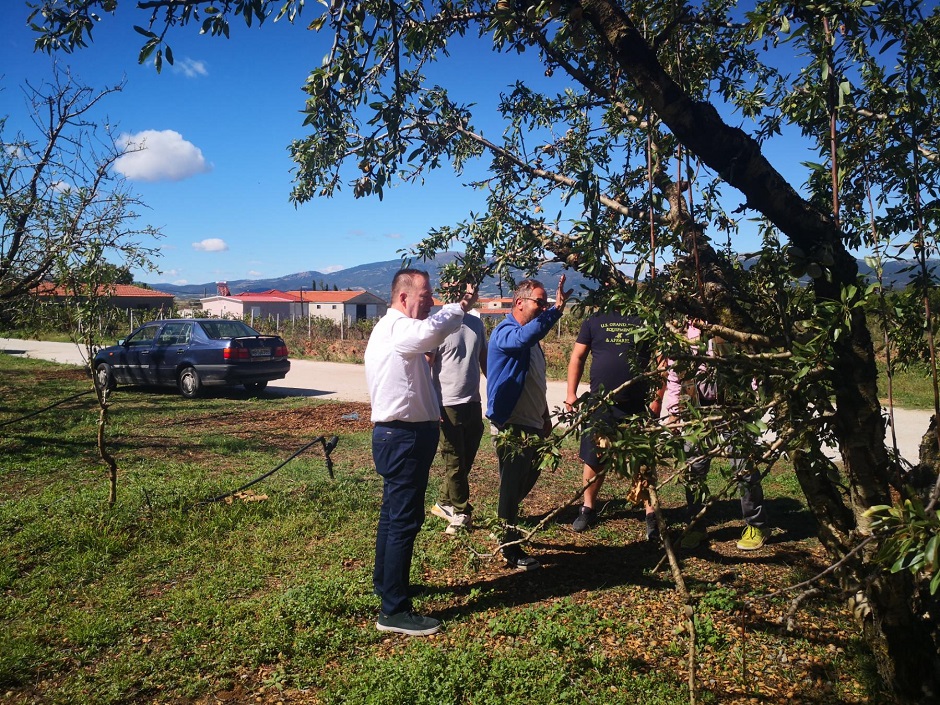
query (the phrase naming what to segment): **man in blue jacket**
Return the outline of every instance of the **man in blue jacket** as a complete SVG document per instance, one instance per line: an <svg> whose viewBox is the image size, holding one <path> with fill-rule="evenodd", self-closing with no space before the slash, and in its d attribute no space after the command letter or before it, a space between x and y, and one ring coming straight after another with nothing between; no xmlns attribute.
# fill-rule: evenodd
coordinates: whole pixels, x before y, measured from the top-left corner
<svg viewBox="0 0 940 705"><path fill-rule="evenodd" d="M510 434L510 442L497 448L500 478L498 517L506 527L501 541L504 545L518 540L521 535L516 527L520 504L532 489L539 475L534 449L520 444L527 435L548 436L552 426L547 401L546 365L540 342L559 320L571 291L563 288L565 278L562 274L558 285L555 304L549 308L545 287L538 280L528 279L520 283L514 293L512 310L490 335L487 358L487 416L498 431ZM525 553L518 543L503 548L503 556L510 567L521 570L532 570L540 567L540 562Z"/></svg>

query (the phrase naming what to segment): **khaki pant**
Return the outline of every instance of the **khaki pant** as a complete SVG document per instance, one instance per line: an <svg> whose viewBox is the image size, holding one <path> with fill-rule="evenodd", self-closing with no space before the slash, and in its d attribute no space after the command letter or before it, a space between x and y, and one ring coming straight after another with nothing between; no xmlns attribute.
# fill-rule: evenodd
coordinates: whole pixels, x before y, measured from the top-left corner
<svg viewBox="0 0 940 705"><path fill-rule="evenodd" d="M444 473L438 500L438 504L453 506L456 513L472 514L472 507L469 502L469 475L484 433L484 426L481 402L469 402L462 404L443 408L439 447L444 467Z"/></svg>

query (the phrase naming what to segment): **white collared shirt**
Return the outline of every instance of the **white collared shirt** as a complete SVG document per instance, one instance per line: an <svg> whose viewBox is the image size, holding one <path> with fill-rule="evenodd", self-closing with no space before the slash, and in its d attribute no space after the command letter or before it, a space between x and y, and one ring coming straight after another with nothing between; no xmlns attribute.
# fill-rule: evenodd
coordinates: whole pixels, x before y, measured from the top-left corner
<svg viewBox="0 0 940 705"><path fill-rule="evenodd" d="M440 416L440 400L433 385L430 367L424 354L432 351L460 326L465 313L459 304L445 304L440 311L423 320L410 318L397 309L390 308L372 330L364 356L366 377L371 403L371 419L372 423L392 421L421 422L438 420Z"/></svg>

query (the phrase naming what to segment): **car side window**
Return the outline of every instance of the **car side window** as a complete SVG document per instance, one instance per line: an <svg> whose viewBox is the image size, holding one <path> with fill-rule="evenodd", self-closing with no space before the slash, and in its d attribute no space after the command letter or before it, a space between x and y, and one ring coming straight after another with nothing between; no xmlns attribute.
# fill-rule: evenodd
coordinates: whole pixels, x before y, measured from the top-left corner
<svg viewBox="0 0 940 705"><path fill-rule="evenodd" d="M166 324L159 336L158 345L184 345L190 343L192 324L184 322L175 322Z"/></svg>
<svg viewBox="0 0 940 705"><path fill-rule="evenodd" d="M159 323L145 326L129 337L126 341L126 345L133 347L149 347L153 345L155 338L160 326Z"/></svg>

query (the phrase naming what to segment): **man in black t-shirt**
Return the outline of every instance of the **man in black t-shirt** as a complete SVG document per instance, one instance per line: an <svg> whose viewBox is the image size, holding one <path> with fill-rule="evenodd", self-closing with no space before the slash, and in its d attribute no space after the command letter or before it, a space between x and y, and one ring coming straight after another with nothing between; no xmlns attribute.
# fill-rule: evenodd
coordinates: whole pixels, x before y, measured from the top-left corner
<svg viewBox="0 0 940 705"><path fill-rule="evenodd" d="M577 389L583 374L587 357L591 355L590 380L590 391L592 395L615 390L636 376L636 370L644 371L649 364L649 351L636 348L633 342L633 329L641 324L640 318L616 313L594 314L583 322L572 352L568 368L565 407L570 411L578 398ZM597 440L592 428L598 424L614 425L627 416L645 413L646 407L647 385L639 380L617 393L611 406L601 408L592 415L590 425L582 435L579 455L584 463L583 478L585 485L596 477L601 468L597 452ZM601 475L584 491L584 502L571 528L578 532L583 531L593 524L596 519L595 501L604 479ZM656 533L656 526L651 507L647 503L647 539L653 539Z"/></svg>

